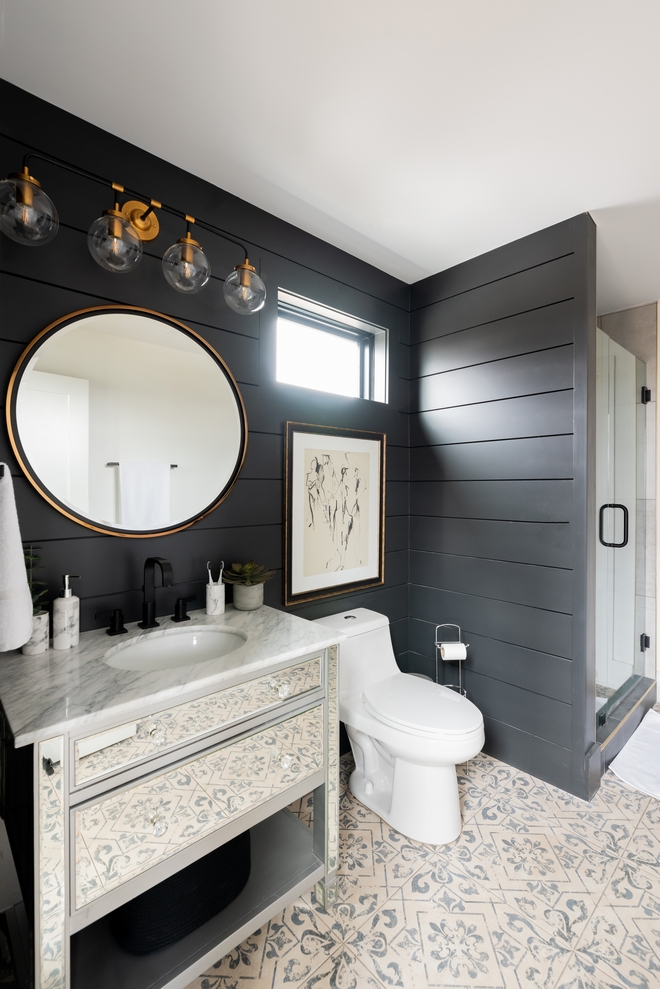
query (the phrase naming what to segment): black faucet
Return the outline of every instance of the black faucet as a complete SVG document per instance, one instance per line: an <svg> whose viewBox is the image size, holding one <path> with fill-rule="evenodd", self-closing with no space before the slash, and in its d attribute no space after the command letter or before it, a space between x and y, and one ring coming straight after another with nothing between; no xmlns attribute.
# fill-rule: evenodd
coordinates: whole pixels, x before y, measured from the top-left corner
<svg viewBox="0 0 660 989"><path fill-rule="evenodd" d="M144 569L143 597L142 614L142 622L137 624L144 629L158 627L159 623L155 619L155 568L157 564L161 568L163 587L171 586L173 579L172 566L168 560L158 557L146 558Z"/></svg>

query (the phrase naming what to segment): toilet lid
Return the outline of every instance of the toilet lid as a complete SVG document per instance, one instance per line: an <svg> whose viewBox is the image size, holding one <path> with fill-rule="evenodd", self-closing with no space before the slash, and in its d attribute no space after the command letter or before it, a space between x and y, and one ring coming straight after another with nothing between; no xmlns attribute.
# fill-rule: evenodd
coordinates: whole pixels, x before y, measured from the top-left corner
<svg viewBox="0 0 660 989"><path fill-rule="evenodd" d="M465 734L479 729L483 723L482 715L478 708L467 699L449 688L426 680L402 673L398 673L386 679L366 687L363 692L364 705L372 715L382 721L410 732L436 736Z"/></svg>

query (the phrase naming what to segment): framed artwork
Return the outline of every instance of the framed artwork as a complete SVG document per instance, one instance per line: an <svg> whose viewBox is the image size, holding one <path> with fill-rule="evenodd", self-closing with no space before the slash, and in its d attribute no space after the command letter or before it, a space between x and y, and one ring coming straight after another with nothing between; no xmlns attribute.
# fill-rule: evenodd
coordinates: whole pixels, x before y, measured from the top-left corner
<svg viewBox="0 0 660 989"><path fill-rule="evenodd" d="M385 455L386 439L383 433L288 422L286 426L285 459L285 605L289 606L339 594L373 587L384 584Z"/></svg>

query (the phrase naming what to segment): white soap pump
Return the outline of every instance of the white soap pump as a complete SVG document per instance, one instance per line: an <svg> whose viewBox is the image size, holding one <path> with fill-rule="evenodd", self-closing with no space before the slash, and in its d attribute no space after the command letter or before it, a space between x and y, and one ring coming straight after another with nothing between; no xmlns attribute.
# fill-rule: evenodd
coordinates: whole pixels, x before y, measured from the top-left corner
<svg viewBox="0 0 660 989"><path fill-rule="evenodd" d="M59 597L53 601L53 649L58 650L67 650L79 644L80 618L80 605L79 598L73 594L69 584L70 579L80 579L79 575L71 575L67 574L62 576L63 584Z"/></svg>

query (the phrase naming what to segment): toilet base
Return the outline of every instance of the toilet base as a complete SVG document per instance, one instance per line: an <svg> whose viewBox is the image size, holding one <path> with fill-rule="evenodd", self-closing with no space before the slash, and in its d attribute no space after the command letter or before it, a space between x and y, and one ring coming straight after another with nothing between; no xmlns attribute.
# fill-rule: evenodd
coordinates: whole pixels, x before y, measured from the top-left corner
<svg viewBox="0 0 660 989"><path fill-rule="evenodd" d="M461 815L455 766L430 767L417 765L397 758L394 769L394 778L391 792L375 789L369 794L369 780L357 768L351 775L348 787L357 799L403 835L414 840L433 845L447 844L456 840L461 832Z"/></svg>

